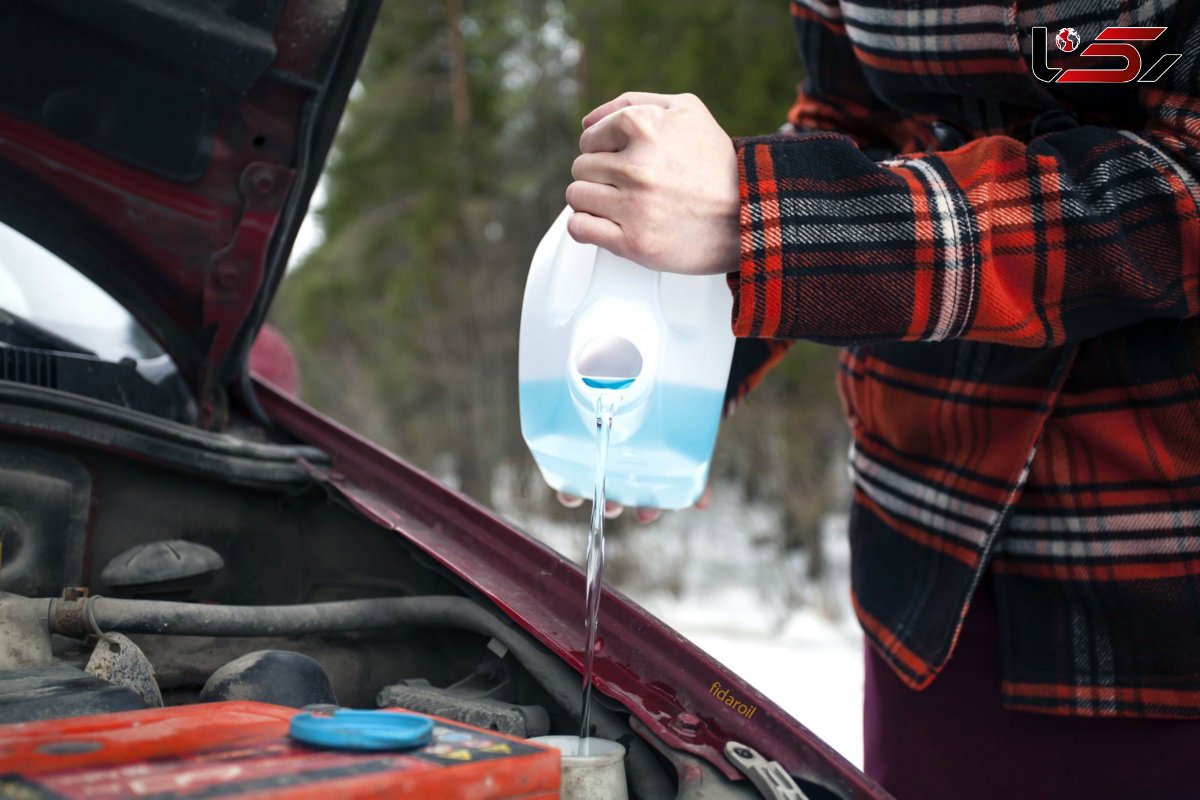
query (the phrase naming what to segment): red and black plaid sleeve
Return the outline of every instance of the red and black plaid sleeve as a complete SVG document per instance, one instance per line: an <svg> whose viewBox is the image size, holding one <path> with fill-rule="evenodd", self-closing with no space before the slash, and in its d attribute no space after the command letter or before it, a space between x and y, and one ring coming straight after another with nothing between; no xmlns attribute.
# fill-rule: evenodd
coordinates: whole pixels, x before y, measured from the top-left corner
<svg viewBox="0 0 1200 800"><path fill-rule="evenodd" d="M788 124L781 136L790 136L801 132L832 131L848 136L857 146L878 152L895 152L926 146L931 140L924 125L918 124L883 103L870 89L843 27L834 29L821 25L813 25L813 13L799 3L792 3L792 15L800 59L804 70L804 80L798 88L797 96L787 115ZM788 351L791 339L748 335L743 332L736 346L726 396L726 411L731 412L737 402L751 391ZM730 274L731 288L736 288L737 274Z"/></svg>
<svg viewBox="0 0 1200 800"><path fill-rule="evenodd" d="M868 640L914 690L929 685L950 657L983 573L990 570L1001 611L1002 701L1011 708L1061 714L1200 718L1200 317L1197 278L1200 244L1196 186L1200 140L1200 4L1171 0L1132 4L1082 4L1065 0L946 0L932 5L882 0L793 0L793 20L809 73L790 117L799 135L756 138L736 143L742 176L742 269L730 276L740 348L760 369L735 372L748 385L795 338L845 343L837 379L854 440L848 466L855 494L849 524L853 601ZM1184 55L1157 83L1045 85L1030 74L1031 28L1073 26L1087 43L1111 26L1165 27L1168 34L1143 50L1144 65L1169 52ZM1099 66L1088 58L1049 47L1052 68ZM1042 135L1038 120L1070 113L1081 124ZM972 141L955 148L944 134L948 124ZM924 153L936 137L943 152Z"/></svg>
<svg viewBox="0 0 1200 800"><path fill-rule="evenodd" d="M742 264L735 282L734 330L739 336L801 338L841 344L887 341L927 341L957 338L1031 347L1053 346L1081 340L1149 318L1195 316L1200 309L1197 274L1200 257L1200 215L1197 211L1200 134L1200 60L1186 57L1160 81L1139 93L1146 124L1137 132L1088 124L1025 141L1005 135L986 136L948 152L909 154L876 164L848 136L832 133L754 138L739 142ZM1178 52L1195 52L1199 36L1188 20L1168 29L1177 36L1165 47ZM801 98L798 112L820 121L833 119L816 100ZM832 37L840 23L835 19L813 27Z"/></svg>

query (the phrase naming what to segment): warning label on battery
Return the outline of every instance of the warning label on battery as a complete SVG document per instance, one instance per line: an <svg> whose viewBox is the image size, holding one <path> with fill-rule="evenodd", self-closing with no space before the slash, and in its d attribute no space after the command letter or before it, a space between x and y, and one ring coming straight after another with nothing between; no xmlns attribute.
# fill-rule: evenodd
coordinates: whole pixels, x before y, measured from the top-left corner
<svg viewBox="0 0 1200 800"><path fill-rule="evenodd" d="M462 763L468 761L480 761L538 752L536 747L499 738L471 729L461 728L444 724L434 726L431 741L428 745L412 754L416 758L442 764Z"/></svg>

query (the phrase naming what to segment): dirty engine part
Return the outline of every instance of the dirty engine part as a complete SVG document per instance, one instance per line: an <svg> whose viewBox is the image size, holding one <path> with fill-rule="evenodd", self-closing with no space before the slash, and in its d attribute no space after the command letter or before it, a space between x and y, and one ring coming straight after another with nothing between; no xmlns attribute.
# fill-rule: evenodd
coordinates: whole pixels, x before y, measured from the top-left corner
<svg viewBox="0 0 1200 800"><path fill-rule="evenodd" d="M296 652L277 650L264 650L249 653L226 664L213 673L200 693L200 701L205 702L232 700L251 700L296 708L320 704L335 705L337 701L330 679L319 663L308 656Z"/></svg>
<svg viewBox="0 0 1200 800"><path fill-rule="evenodd" d="M64 718L147 708L147 704L135 691L109 682L71 666L56 665L29 669L0 671L0 724Z"/></svg>

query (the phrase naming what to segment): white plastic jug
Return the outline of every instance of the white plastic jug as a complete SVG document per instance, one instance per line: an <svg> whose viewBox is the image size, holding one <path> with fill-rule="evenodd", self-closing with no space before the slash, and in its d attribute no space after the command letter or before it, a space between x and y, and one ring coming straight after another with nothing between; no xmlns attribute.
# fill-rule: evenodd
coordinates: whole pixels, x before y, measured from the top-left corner
<svg viewBox="0 0 1200 800"><path fill-rule="evenodd" d="M607 500L631 506L677 509L692 505L703 494L720 419L734 343L731 327L732 298L723 276L688 276L652 271L597 247L578 243L567 233L568 207L548 230L533 257L523 302L519 352L520 415L523 435L547 483L556 490L591 498L595 480L597 396L603 394L615 401L606 484Z"/></svg>

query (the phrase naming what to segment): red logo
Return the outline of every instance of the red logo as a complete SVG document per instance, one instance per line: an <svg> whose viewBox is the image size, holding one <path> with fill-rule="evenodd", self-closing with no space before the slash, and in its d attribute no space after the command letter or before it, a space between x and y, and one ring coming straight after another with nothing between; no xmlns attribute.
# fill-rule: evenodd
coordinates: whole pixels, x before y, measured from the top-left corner
<svg viewBox="0 0 1200 800"><path fill-rule="evenodd" d="M1081 58L1115 58L1124 60L1124 66L1062 69L1048 67L1048 36L1046 27L1032 27L1032 72L1037 79L1049 83L1124 83L1136 80L1147 83L1157 81L1181 58L1181 54L1168 53L1161 56L1143 72L1141 53L1133 43L1146 43L1155 41L1166 31L1166 27L1108 27L1077 55ZM1074 28L1064 27L1055 36L1055 43L1060 51L1073 53L1080 45L1080 37Z"/></svg>
<svg viewBox="0 0 1200 800"><path fill-rule="evenodd" d="M1066 27L1059 30L1055 39L1055 43L1059 50L1065 52L1072 52L1079 46L1080 38L1075 28Z"/></svg>

